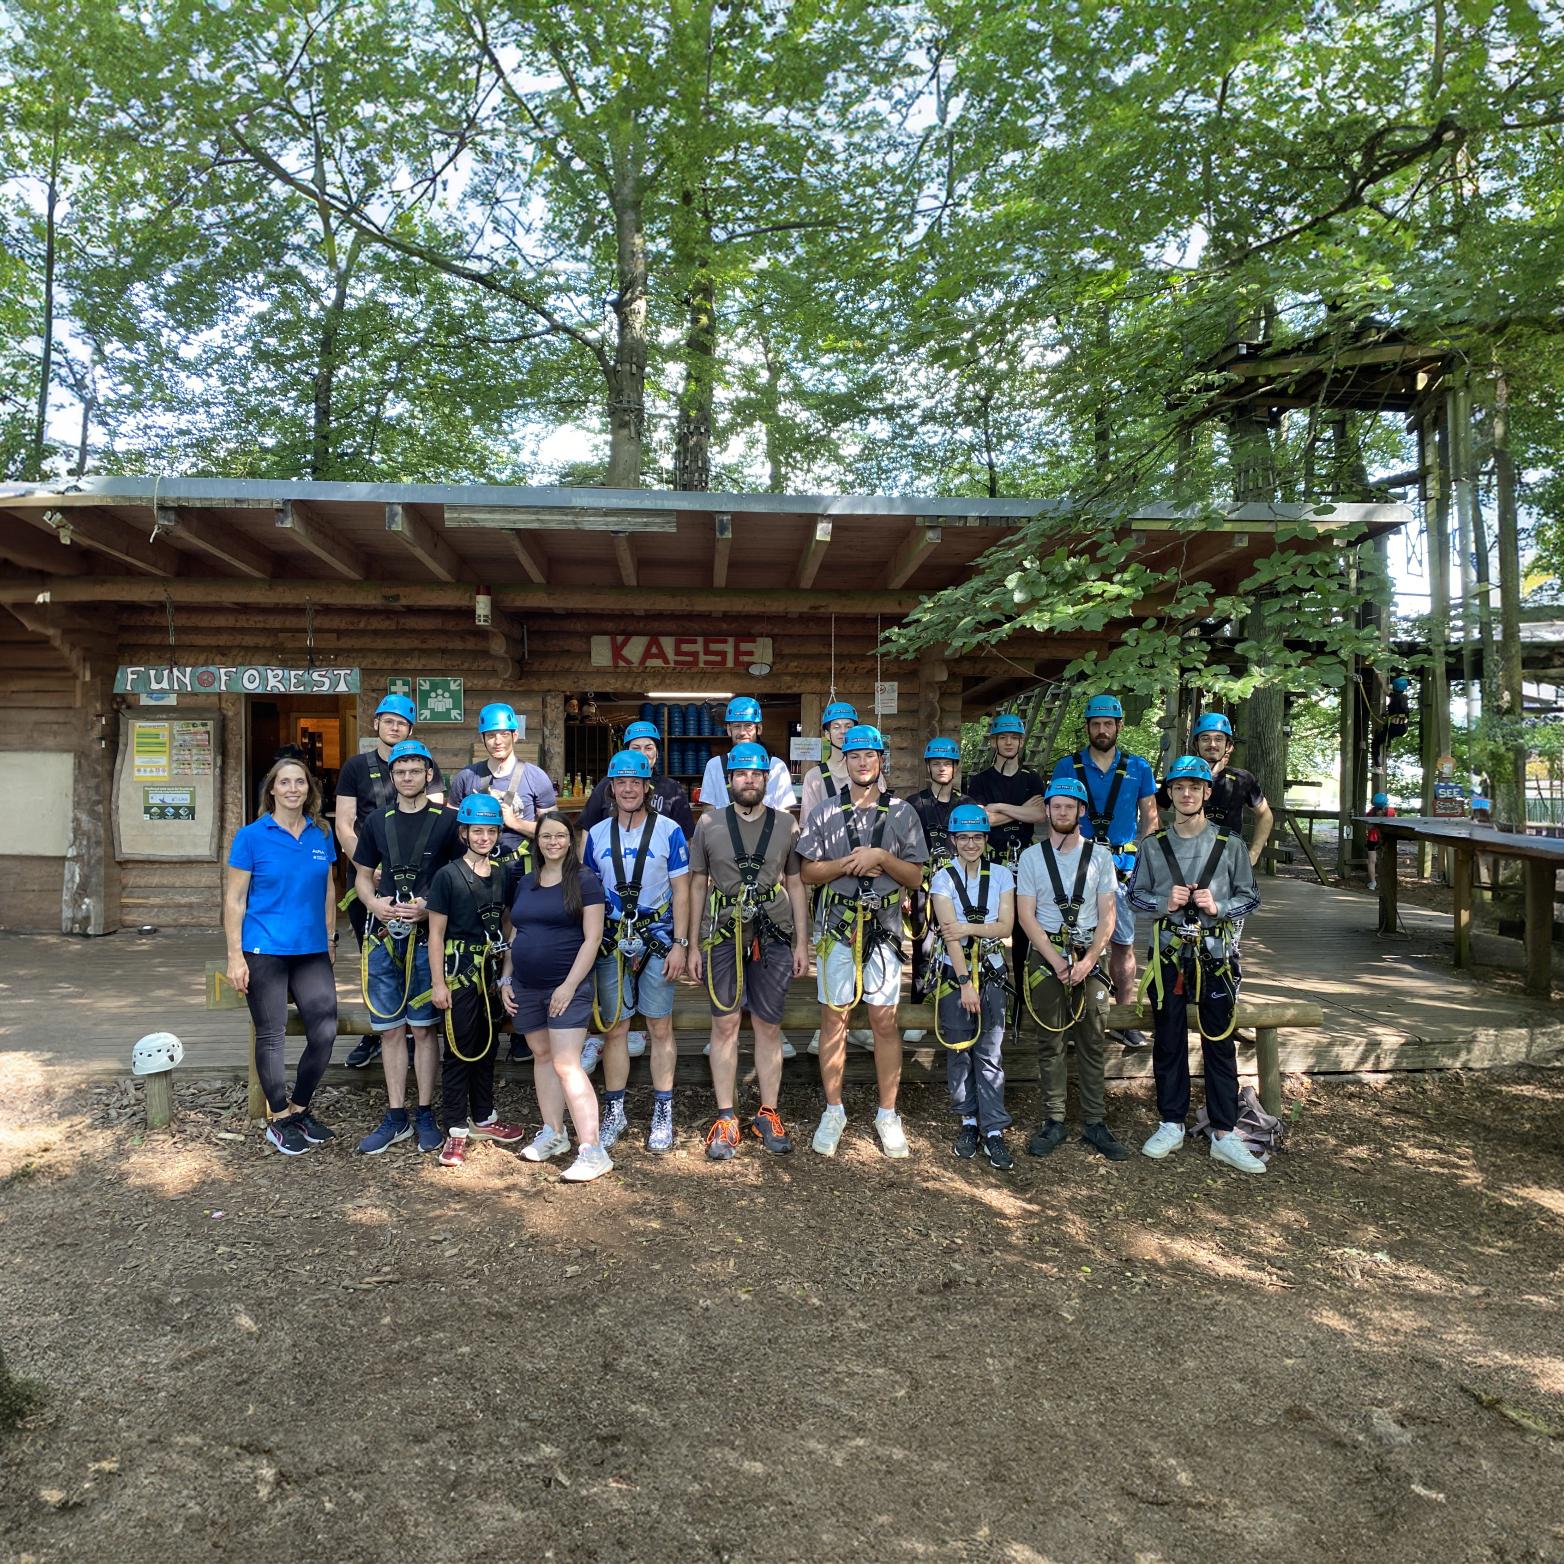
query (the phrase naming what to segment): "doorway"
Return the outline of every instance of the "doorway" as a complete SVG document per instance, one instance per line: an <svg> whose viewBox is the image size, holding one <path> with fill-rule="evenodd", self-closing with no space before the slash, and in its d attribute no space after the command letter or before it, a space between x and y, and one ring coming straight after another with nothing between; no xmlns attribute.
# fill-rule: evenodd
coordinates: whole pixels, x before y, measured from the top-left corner
<svg viewBox="0 0 1564 1564"><path fill-rule="evenodd" d="M322 784L324 809L328 819L332 815L337 777L346 758L353 753L352 736L356 719L355 700L351 697L333 699L319 696L247 697L247 753L249 774L244 819L253 819L260 785L279 753L290 746L299 752Z"/></svg>

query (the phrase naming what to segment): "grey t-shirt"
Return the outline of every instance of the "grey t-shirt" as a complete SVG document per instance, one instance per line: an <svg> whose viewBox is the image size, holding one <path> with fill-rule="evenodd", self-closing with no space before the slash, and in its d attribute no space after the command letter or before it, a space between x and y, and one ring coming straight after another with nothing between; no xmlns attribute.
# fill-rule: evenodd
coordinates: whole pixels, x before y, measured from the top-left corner
<svg viewBox="0 0 1564 1564"><path fill-rule="evenodd" d="M853 811L857 842L849 834L847 814L848 794L819 804L804 826L798 846L799 857L815 861L829 861L843 858L857 846L881 846L902 862L923 865L929 855L922 827L915 810L904 800L882 795L877 804ZM904 889L889 873L875 875L871 888L875 895L891 898L890 904L878 909L876 915L883 928L899 940L903 924L899 898ZM856 898L859 893L859 879L848 874L829 881L829 887L842 896ZM824 931L823 897L815 919L816 935Z"/></svg>
<svg viewBox="0 0 1564 1564"><path fill-rule="evenodd" d="M1142 839L1127 894L1133 908L1161 918L1167 915L1170 892L1175 884L1196 884L1219 835L1217 825L1208 822L1198 836L1184 837L1171 827ZM1214 917L1190 905L1174 916L1174 921L1197 921L1211 931L1219 921L1243 919L1261 903L1243 836L1232 833L1208 885L1218 910ZM1181 879L1174 879L1157 836L1164 835L1179 866ZM1172 942L1172 931L1164 926L1160 932L1163 944ZM1213 949L1220 943L1208 933L1208 943Z"/></svg>
<svg viewBox="0 0 1564 1564"><path fill-rule="evenodd" d="M1045 931L1052 933L1060 929L1063 919L1055 900L1053 884L1049 876L1041 842L1035 842L1022 853L1017 866L1017 896L1034 898L1037 921ZM1093 850L1082 893L1082 904L1075 923L1076 934L1088 944L1097 930L1099 897L1105 894L1117 894L1117 879L1112 854L1105 849L1096 850L1098 844L1086 842L1086 846ZM1054 854L1062 888L1067 897L1073 893L1083 840L1077 833L1075 848Z"/></svg>
<svg viewBox="0 0 1564 1564"><path fill-rule="evenodd" d="M756 853L765 830L766 814L748 822L738 816L731 806L707 811L698 822L690 852L690 872L706 875L717 890L735 896L742 887L728 822L731 814L746 855ZM796 848L800 832L797 821L785 810L769 810L773 822L765 859L755 883L761 888L776 887L762 909L766 918L785 934L793 934L792 908L782 878L800 873L800 865ZM704 898L701 913L700 937L704 939L711 934L710 898ZM731 926L732 912L730 908L725 921Z"/></svg>

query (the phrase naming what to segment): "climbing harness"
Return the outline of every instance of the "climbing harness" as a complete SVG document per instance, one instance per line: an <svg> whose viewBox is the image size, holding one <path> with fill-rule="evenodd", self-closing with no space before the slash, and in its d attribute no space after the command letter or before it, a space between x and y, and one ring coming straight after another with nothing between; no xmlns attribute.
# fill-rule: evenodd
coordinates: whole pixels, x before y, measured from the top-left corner
<svg viewBox="0 0 1564 1564"><path fill-rule="evenodd" d="M427 939L427 924L397 917L366 930L360 956L361 995L373 1019L386 1020L403 1014L409 1007L417 943ZM414 891L432 859L434 826L439 809L431 804L422 809L419 827L410 849L403 853L400 816L406 812L394 806L383 812L387 855L386 865L392 882L391 900L395 906L413 908L416 899ZM387 1012L378 1011L370 997L369 966L373 949L386 947L394 963L402 965L403 992L397 1006Z"/></svg>
<svg viewBox="0 0 1564 1564"><path fill-rule="evenodd" d="M1084 904L1084 891L1097 843L1090 839L1083 840L1072 889L1067 896L1050 836L1040 844L1055 904L1060 913L1061 927L1051 933L1052 941L1066 961L1067 968L1087 952L1088 944L1079 938L1077 928L1079 916ZM1024 979L1023 1000L1030 1015L1041 1029L1055 1035L1065 1033L1081 1019L1087 1002L1087 979L1078 985L1079 996L1073 1012L1060 1027L1051 1026L1038 1015L1033 1000L1034 991L1049 976L1057 977L1047 965L1033 962ZM1106 984L1108 979L1099 966L1090 974Z"/></svg>
<svg viewBox="0 0 1564 1564"><path fill-rule="evenodd" d="M737 822L736 806L730 804L723 810L734 860L741 880L737 894L724 893L713 884L708 899L709 934L701 943L706 956L706 985L713 1008L718 1014L729 1015L742 1007L746 958L759 963L763 943L786 942L786 936L766 915L764 910L776 893L776 883L762 888L758 880L765 863L777 816L775 810L767 807L759 840L753 853L745 851ZM729 937L733 940L735 957L735 995L731 1005L723 1005L715 991L711 954ZM748 940L745 936L746 926L753 930Z"/></svg>
<svg viewBox="0 0 1564 1564"><path fill-rule="evenodd" d="M451 921L467 926L477 923L485 937L478 941L447 939L444 945L444 970L447 986L453 998L458 991L475 986L481 988L487 1036L492 1044L495 1027L492 993L497 977L495 964L502 962L506 947L503 932L503 884L496 868L487 877L479 877L466 862L459 862L466 899L465 916L453 916ZM454 1003L445 1010L444 1025L446 1041L454 1058L464 1063L474 1063L486 1056L488 1045L472 1056L462 1053L456 1042ZM408 1009L416 1009L431 1000L433 988L409 1001Z"/></svg>
<svg viewBox="0 0 1564 1564"><path fill-rule="evenodd" d="M1120 752L1112 774L1112 778L1103 809L1099 811L1091 805L1091 788L1084 753L1078 751L1070 758L1076 778L1086 790L1094 840L1108 847L1114 856L1133 855L1138 851L1136 842L1113 843L1110 839L1112 821L1122 787L1127 777L1129 757ZM1115 864L1116 872L1121 882L1128 880L1129 871L1120 868ZM1090 771L1098 773L1098 768L1093 764Z"/></svg>
<svg viewBox="0 0 1564 1564"><path fill-rule="evenodd" d="M867 950L896 942L876 918L870 919L867 914L900 903L900 890L883 895L873 892L874 876L859 876L856 894L842 894L829 885L822 888L819 904L822 928L814 947L822 967L833 948L847 944L853 955L854 993L846 1005L826 1004L830 1010L845 1017L861 1002L864 990L864 963ZM889 799L883 795L875 806L875 825L868 846L881 848L889 817ZM845 832L852 852L863 846L857 830L856 809L842 808Z"/></svg>
<svg viewBox="0 0 1564 1564"><path fill-rule="evenodd" d="M1004 942L999 938L974 936L961 941L970 980L974 981L980 995L980 1006L970 1038L951 1040L944 1036L940 1016L940 1002L954 992L958 995L963 983L957 978L947 950L941 952L940 971L934 994L934 1028L936 1040L944 1047L953 1051L963 1051L972 1047L982 1033L982 997L997 984L1004 995L1007 1013L1013 990L1005 965ZM980 862L976 901L968 896L965 866L959 863L952 867L948 876L957 894L964 922L976 924L988 923L990 862L986 855Z"/></svg>
<svg viewBox="0 0 1564 1564"><path fill-rule="evenodd" d="M378 750L371 750L368 773L371 789L371 808L365 812L365 818L376 812L382 812L392 804L394 791L388 769L382 771ZM345 894L337 904L338 912L345 911L358 899L355 885L350 884ZM394 715L402 715L398 710Z"/></svg>
<svg viewBox="0 0 1564 1564"><path fill-rule="evenodd" d="M631 977L631 1000L628 1013L634 1015L638 1000L638 978L650 958L667 954L672 945L656 930L672 901L643 912L639 904L647 857L657 821L649 813L643 825L641 838L633 854L630 872L626 873L617 811L610 821L610 850L615 870L621 912L606 922L600 957L612 957L615 963L615 1010L612 1018L603 1019L595 986L593 1001L594 1029L601 1034L613 1028L625 1016L624 975L628 967Z"/></svg>
<svg viewBox="0 0 1564 1564"><path fill-rule="evenodd" d="M1239 975L1233 968L1233 920L1222 918L1211 924L1203 924L1193 900L1194 891L1208 889L1223 858L1231 833L1220 830L1191 890L1191 897L1176 922L1172 913L1154 921L1150 958L1138 989L1137 1000L1143 1003L1149 990L1158 1009L1165 1003L1163 964L1169 958L1177 971L1172 993L1179 995L1191 992L1195 1001L1197 1026L1204 1041L1225 1042L1235 1032ZM1206 980L1225 977L1230 987L1234 1009L1227 1028L1218 1035L1206 1034L1199 1008ZM1173 885L1187 883L1165 828L1154 834L1168 865ZM1164 933L1172 940L1171 957L1165 956L1162 941ZM1209 950L1209 940L1219 941L1221 956L1214 956Z"/></svg>

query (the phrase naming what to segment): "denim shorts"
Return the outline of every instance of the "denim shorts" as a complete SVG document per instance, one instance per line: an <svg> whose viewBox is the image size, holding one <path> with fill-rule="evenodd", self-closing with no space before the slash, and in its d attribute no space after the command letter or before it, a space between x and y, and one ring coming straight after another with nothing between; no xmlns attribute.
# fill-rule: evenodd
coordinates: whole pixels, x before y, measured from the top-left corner
<svg viewBox="0 0 1564 1564"><path fill-rule="evenodd" d="M553 1018L549 1014L549 1006L554 989L513 987L513 996L518 1007L510 1026L516 1035L545 1030L564 1031L590 1029L592 1017L593 982L590 975L578 984L570 1003L562 1015Z"/></svg>
<svg viewBox="0 0 1564 1564"><path fill-rule="evenodd" d="M620 974L615 957L599 957L593 969L598 1009L605 1026L611 1026L637 1014L647 1019L671 1016L674 1006L675 985L665 974L665 958L661 955L650 955L636 978L627 963ZM620 995L617 1005L615 998L616 972L620 977Z"/></svg>
<svg viewBox="0 0 1564 1564"><path fill-rule="evenodd" d="M1115 922L1110 944L1126 946L1133 945L1135 933L1135 913L1129 901L1125 885L1121 884L1117 887Z"/></svg>
<svg viewBox="0 0 1564 1564"><path fill-rule="evenodd" d="M371 1008L371 1027L377 1033L389 1032L407 1024L424 1027L433 1025L438 1014L431 999L415 1010L410 1010L404 1001L429 991L431 984L428 942L419 938L415 943L411 981L406 976L405 943L388 941L376 944L368 955L367 1000Z"/></svg>
<svg viewBox="0 0 1564 1564"><path fill-rule="evenodd" d="M877 942L864 954L862 1003L878 1007L894 1007L899 1003L903 965L900 949ZM817 958L817 996L820 1003L841 1007L851 1000L856 984L852 950L848 944L833 944L826 956Z"/></svg>

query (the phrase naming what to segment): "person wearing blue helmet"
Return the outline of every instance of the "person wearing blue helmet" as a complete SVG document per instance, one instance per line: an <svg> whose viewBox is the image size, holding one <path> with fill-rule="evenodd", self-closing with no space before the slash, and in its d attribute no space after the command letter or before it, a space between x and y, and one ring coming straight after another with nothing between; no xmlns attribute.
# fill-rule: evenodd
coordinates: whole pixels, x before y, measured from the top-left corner
<svg viewBox="0 0 1564 1564"><path fill-rule="evenodd" d="M462 768L452 779L449 798L456 805L472 793L489 793L501 802L503 825L496 856L503 860L517 857L529 868L531 855L523 849L535 832L537 816L553 808L558 798L552 781L540 767L516 755L515 748L521 724L516 711L504 702L493 702L481 707L477 727L487 757Z"/></svg>
<svg viewBox="0 0 1564 1564"><path fill-rule="evenodd" d="M906 802L880 790L886 742L877 727L858 724L844 738L849 791L820 805L805 824L798 847L804 884L820 887L814 918L820 1012L819 1065L826 1106L812 1145L818 1155L835 1155L846 1120L842 1097L848 1015L860 1000L868 1007L879 1092L876 1132L887 1156L906 1157L910 1151L896 1106L902 1063L902 1038L896 1024L902 973L902 901L905 892L921 886L927 850L918 816Z"/></svg>
<svg viewBox="0 0 1564 1564"><path fill-rule="evenodd" d="M673 1087L676 1056L673 1026L674 984L685 973L691 926L688 842L681 828L667 815L651 813L647 803L653 779L647 756L627 749L611 758L608 771L615 801L614 813L586 833L582 864L601 880L607 900L604 939L595 968L594 1031L603 1037L604 1108L600 1130L600 1147L608 1152L628 1127L625 1099L629 1070L628 1034L631 1019L638 1011L646 1024L654 1099L652 1121L645 1143L648 1150L663 1155L674 1145Z"/></svg>
<svg viewBox="0 0 1564 1564"><path fill-rule="evenodd" d="M1250 1151L1235 1129L1239 1109L1236 1052L1233 1037L1240 984L1239 926L1261 901L1242 837L1223 830L1203 812L1213 782L1210 767L1202 758L1186 755L1174 759L1165 776L1172 803L1172 822L1143 841L1128 894L1135 909L1154 918L1143 990L1149 991L1153 1024L1153 1059L1159 1126L1140 1149L1148 1157L1161 1160L1184 1144L1190 1099L1188 1020L1191 1000L1195 1006L1204 1064L1206 1109L1211 1128L1211 1160L1245 1173L1264 1173L1267 1165Z"/></svg>
<svg viewBox="0 0 1564 1564"><path fill-rule="evenodd" d="M1389 746L1406 735L1410 726L1411 682L1405 675L1396 675L1388 679L1376 668L1372 677L1383 692L1383 715L1378 711L1361 678L1358 687L1364 698L1371 735L1371 771L1383 775L1386 753Z"/></svg>
<svg viewBox="0 0 1564 1564"><path fill-rule="evenodd" d="M859 721L856 708L849 702L832 698L824 707L821 716L821 729L826 748L822 763L809 769L805 774L801 789L799 819L801 825L806 823L816 808L827 799L837 797L848 789L848 774L842 748L846 735ZM882 773L881 786L883 792L888 783Z"/></svg>
<svg viewBox="0 0 1564 1564"><path fill-rule="evenodd" d="M1378 851L1381 841L1381 831L1371 826L1366 831L1368 889L1377 890ZM1395 817L1396 811L1387 793L1377 790L1373 795L1367 814L1372 817Z"/></svg>
<svg viewBox="0 0 1564 1564"><path fill-rule="evenodd" d="M1125 713L1118 697L1107 692L1090 697L1085 708L1086 747L1057 760L1052 778L1072 777L1086 787L1088 802L1081 832L1108 846L1114 857L1120 888L1109 952L1109 967L1118 1003L1132 1004L1136 988L1135 919L1125 889L1136 860L1137 840L1157 829L1156 777L1148 761L1119 749L1118 740ZM1148 1039L1137 1029L1126 1029L1117 1034L1127 1049L1144 1048Z"/></svg>
<svg viewBox="0 0 1564 1564"><path fill-rule="evenodd" d="M654 771L652 788L646 800L651 813L669 816L684 832L687 839L693 839L695 823L688 793L682 784L658 769L660 732L654 723L637 719L624 729L623 747L646 755ZM577 820L578 831L585 833L608 816L613 807L613 797L609 779L605 776L597 782Z"/></svg>
<svg viewBox="0 0 1564 1564"><path fill-rule="evenodd" d="M910 897L909 918L912 946L912 1002L926 1002L933 990L936 960L942 948L937 926L931 915L929 889L934 873L955 857L946 825L953 808L976 802L958 787L961 756L960 745L954 738L934 737L925 744L923 757L930 784L907 798L923 827L928 854L923 885ZM922 1042L922 1033L908 1031L907 1042Z"/></svg>
<svg viewBox="0 0 1564 1564"><path fill-rule="evenodd" d="M1255 830L1248 847L1251 864L1258 864L1274 825L1274 814L1254 773L1229 764L1233 752L1235 735L1230 719L1223 713L1203 713L1193 724L1191 752L1207 762L1213 774L1212 791L1206 805L1206 815L1231 834L1243 836L1248 811L1255 815ZM1164 785L1157 790L1156 801L1160 812L1171 810L1171 800Z"/></svg>
<svg viewBox="0 0 1564 1564"><path fill-rule="evenodd" d="M416 707L410 696L388 692L377 705L371 722L374 744L347 758L338 773L332 819L342 858L352 861L363 822L373 812L383 811L393 803L396 794L390 778L389 757L393 746L411 737L416 718ZM358 1041L343 1062L350 1069L368 1068L380 1055L380 1036L372 1031ZM351 886L345 901L349 921L360 948L364 943L367 911ZM432 803L444 802L444 779L435 763L427 792Z"/></svg>
<svg viewBox="0 0 1564 1564"><path fill-rule="evenodd" d="M424 744L410 739L393 747L389 763L396 795L393 806L367 817L354 853L356 893L365 904L371 920L361 958L359 978L372 1025L382 1038L381 1062L387 1089L387 1110L381 1124L358 1144L360 1152L375 1155L416 1133L420 1152L438 1152L444 1142L432 1109L438 1058L428 942L427 895L435 873L462 852L456 812L430 802L427 791L433 771L433 760ZM417 1089L416 1123L410 1121L406 1104L407 1034L411 1029Z"/></svg>
<svg viewBox="0 0 1564 1564"><path fill-rule="evenodd" d="M762 713L759 702L750 696L736 696L729 701L724 714L727 733L733 745L761 743ZM724 809L730 801L726 780L726 757L713 755L705 767L699 792L699 802L703 810ZM764 803L769 807L791 811L795 801L792 775L787 762L779 756L772 756Z"/></svg>
<svg viewBox="0 0 1564 1564"><path fill-rule="evenodd" d="M1111 982L1102 965L1114 926L1119 889L1115 867L1108 849L1080 831L1087 805L1086 786L1072 777L1055 777L1046 790L1047 830L1023 854L1018 870L1017 915L1029 942L1028 958L1022 971L1024 1013L1036 1026L1043 1119L1026 1146L1029 1156L1050 1156L1065 1141L1069 1048L1074 1048L1083 1143L1113 1162L1130 1156L1106 1124L1104 1011Z"/></svg>

